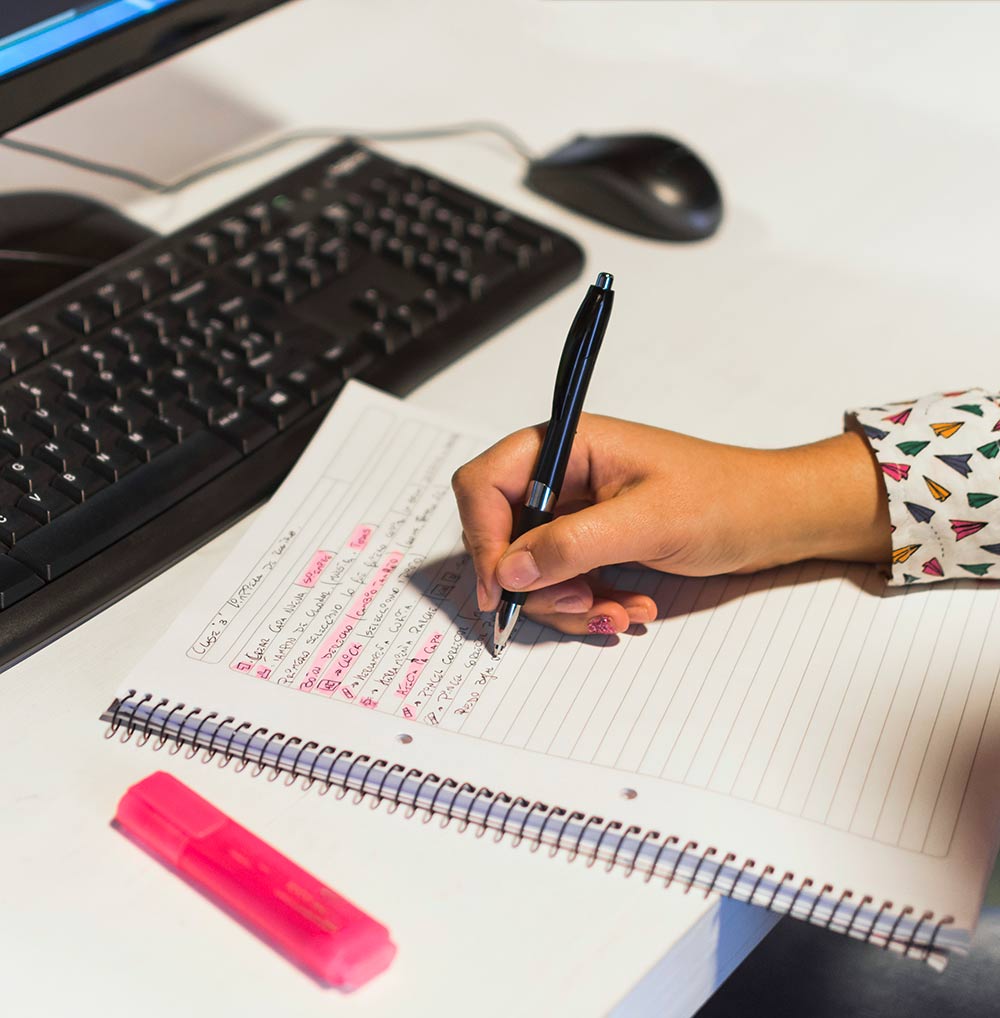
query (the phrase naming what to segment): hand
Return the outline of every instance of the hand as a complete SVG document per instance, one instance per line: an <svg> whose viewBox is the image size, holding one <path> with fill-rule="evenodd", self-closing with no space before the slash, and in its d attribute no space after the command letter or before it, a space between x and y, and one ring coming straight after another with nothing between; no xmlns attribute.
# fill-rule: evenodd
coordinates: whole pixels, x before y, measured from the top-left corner
<svg viewBox="0 0 1000 1018"><path fill-rule="evenodd" d="M495 610L502 589L531 591L523 612L566 633L618 632L656 618L656 604L646 595L604 587L594 572L603 565L634 562L665 572L694 576L753 571L807 558L888 562L891 554L889 519L883 483L875 460L861 434L850 432L806 446L776 450L756 450L713 443L645 425L586 414L581 418L555 520L509 543L515 511L523 501L545 427L526 428L507 437L458 470L453 479L465 543L477 572L479 609Z"/></svg>

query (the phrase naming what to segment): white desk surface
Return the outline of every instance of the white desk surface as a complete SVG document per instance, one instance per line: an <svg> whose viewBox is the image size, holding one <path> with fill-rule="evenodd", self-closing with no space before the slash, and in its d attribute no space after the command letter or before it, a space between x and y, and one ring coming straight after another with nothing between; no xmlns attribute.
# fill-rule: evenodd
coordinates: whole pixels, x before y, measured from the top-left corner
<svg viewBox="0 0 1000 1018"><path fill-rule="evenodd" d="M588 408L724 439L767 445L809 440L837 431L843 407L997 380L1000 123L994 111L1000 72L995 52L1000 6L972 4L439 3L301 0L28 127L19 136L170 177L280 128L296 125L404 126L482 117L503 120L543 152L576 133L652 129L684 138L710 161L723 183L728 215L717 239L690 248L637 240L564 212L518 186L523 167L499 142L485 138L387 145L389 153L445 174L569 232L587 249L585 276L614 272L619 300ZM601 1014L613 1007L706 907L700 899L546 860L344 802L302 805L303 795L274 783L103 740L97 717L128 668L235 540L240 526L126 600L3 676L0 1005L5 1014L402 1014ZM159 766L170 768L388 923L401 944L400 958L385 976L351 998L318 988L107 827L124 787ZM580 294L580 281L421 387L411 399L471 419L474 406L497 434L545 416L550 374L506 367L526 363L540 336L559 343ZM303 145L216 178L176 198L143 197L124 185L0 150L3 189L59 187L98 195L163 231L177 226L310 154ZM544 893L520 890L540 866L553 873Z"/></svg>

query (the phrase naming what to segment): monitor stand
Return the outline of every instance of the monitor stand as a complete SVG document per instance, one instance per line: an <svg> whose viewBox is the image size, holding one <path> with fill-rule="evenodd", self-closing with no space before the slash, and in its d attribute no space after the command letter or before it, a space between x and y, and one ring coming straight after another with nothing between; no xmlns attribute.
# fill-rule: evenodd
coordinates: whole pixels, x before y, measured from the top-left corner
<svg viewBox="0 0 1000 1018"><path fill-rule="evenodd" d="M59 192L0 193L0 317L47 293L85 271L110 259L152 236L153 232L103 204L88 198ZM32 260L21 260L12 252L24 252Z"/></svg>

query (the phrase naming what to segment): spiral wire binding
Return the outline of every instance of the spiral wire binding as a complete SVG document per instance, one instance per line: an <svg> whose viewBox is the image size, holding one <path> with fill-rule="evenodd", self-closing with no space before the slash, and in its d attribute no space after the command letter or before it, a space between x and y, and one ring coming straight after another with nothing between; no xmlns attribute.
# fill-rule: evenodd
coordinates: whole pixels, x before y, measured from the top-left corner
<svg viewBox="0 0 1000 1018"><path fill-rule="evenodd" d="M909 956L941 964L950 948L937 945L943 931L955 918L925 910L914 920L915 908L878 899L825 883L816 891L813 879L786 870L778 881L769 879L777 870L747 857L737 867L738 855L728 851L718 862L719 849L657 831L508 794L400 764L259 727L182 703L174 703L132 690L122 699L116 699L101 717L109 725L104 737L129 742L138 731L140 747L156 736L153 748L174 754L186 745L192 757L203 750L203 764L221 755L220 768L235 760L238 772L253 764L252 777L268 772L270 782L285 774L288 786L301 778L304 791L320 780L322 796L335 787L339 799L353 791L355 804L368 799L374 809L386 802L389 813L405 805L407 820L421 813L425 823L438 816L444 828L457 819L460 833L473 826L478 837L492 830L497 843L509 834L514 847L528 840L532 852L545 845L553 857L562 852L570 862L582 856L589 868L601 860L607 873L618 868L626 878L640 872L646 882L659 877L667 888L676 883L687 893L694 887L787 914Z"/></svg>

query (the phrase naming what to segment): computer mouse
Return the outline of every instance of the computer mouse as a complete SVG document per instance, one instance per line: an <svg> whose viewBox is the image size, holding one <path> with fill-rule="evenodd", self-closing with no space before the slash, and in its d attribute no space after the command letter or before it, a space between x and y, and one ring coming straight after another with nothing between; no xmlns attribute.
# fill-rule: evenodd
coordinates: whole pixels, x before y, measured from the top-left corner
<svg viewBox="0 0 1000 1018"><path fill-rule="evenodd" d="M531 162L524 183L537 193L602 222L639 235L667 241L694 241L712 236L722 220L723 206L720 189L711 170L692 150L672 138L651 134L579 136L547 155Z"/></svg>

